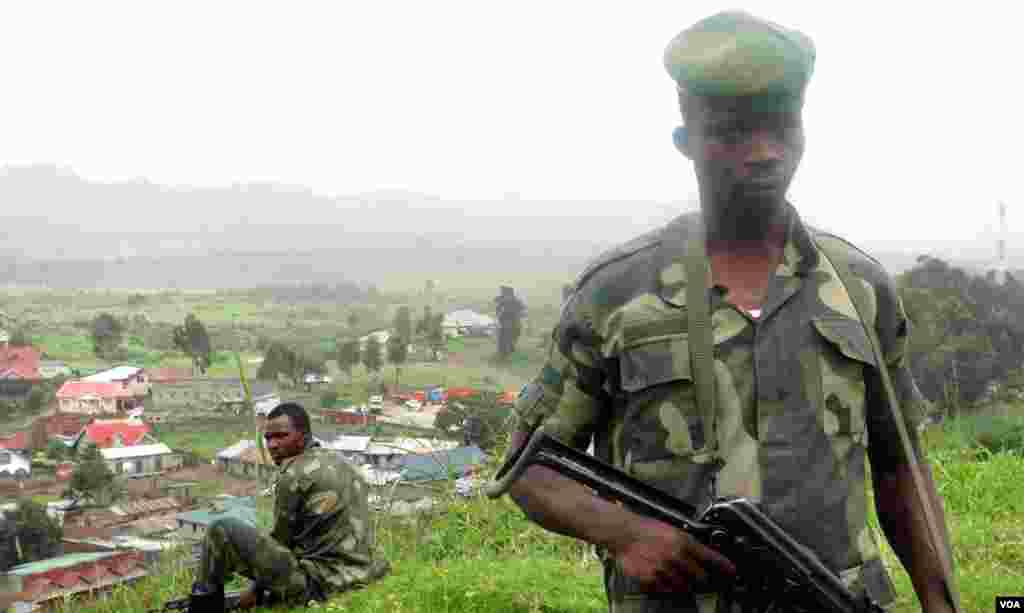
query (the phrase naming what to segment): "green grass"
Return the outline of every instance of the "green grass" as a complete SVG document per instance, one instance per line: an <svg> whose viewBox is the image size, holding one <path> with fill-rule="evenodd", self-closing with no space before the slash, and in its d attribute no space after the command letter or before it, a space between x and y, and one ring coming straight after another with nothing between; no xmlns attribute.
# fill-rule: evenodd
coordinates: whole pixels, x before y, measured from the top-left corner
<svg viewBox="0 0 1024 613"><path fill-rule="evenodd" d="M393 573L372 588L344 594L312 610L329 612L356 611L368 613L398 612L423 613L486 611L509 613L599 613L607 610L602 582L592 567L556 558L535 557L523 559L493 559L457 564L397 564Z"/></svg>
<svg viewBox="0 0 1024 613"><path fill-rule="evenodd" d="M507 498L497 500L448 498L447 508L411 518L377 518L378 547L395 567L392 574L369 588L336 596L314 610L361 613L396 612L474 611L482 613L533 612L558 613L607 611L599 565L586 545L547 532L527 520ZM930 457L945 504L953 542L964 611L972 613L991 612L994 595L1018 593L1024 584L1024 500L1016 490L1024 473L1024 458L1008 453L973 452L958 446L957 430L966 424L949 424L946 431L931 435ZM191 578L187 571L179 570L148 578L136 589L122 590L109 602L75 608L77 613L140 613L164 599L185 594ZM919 611L908 577L882 537L882 555L899 593L895 613ZM271 498L258 499L258 516L263 528L269 527ZM869 520L877 532L877 518L872 511Z"/></svg>
<svg viewBox="0 0 1024 613"><path fill-rule="evenodd" d="M389 519L378 524L378 544L395 566L395 573L369 589L335 597L326 609L360 612L478 611L482 613L606 611L599 564L581 543L549 533L528 521L508 500L454 500L445 513L433 512L413 520ZM1024 498L1017 492L1024 479L1024 456L974 444L987 433L1000 440L1021 418L1020 404L995 407L993 416L958 419L927 433L927 444L949 520L965 612L991 611L994 595L1024 591ZM109 365L93 356L90 338L72 324L108 310L123 318L143 312L151 321L177 325L192 311L212 330L228 338L236 338L235 326L252 340L260 333L328 347L335 335L348 333L343 321L352 307L373 309L377 319L360 325L387 324L396 305L275 304L262 298L204 292L148 293L142 302L128 292L75 293L72 297L44 292L10 293L3 309L16 317L43 322L33 327L38 345L54 358L80 368L99 368ZM401 382L416 386L435 384L516 390L539 372L546 354L541 345L557 312L558 290L567 277L553 272L550 279L509 280L526 294L550 296L552 304L530 302L531 330L523 332L518 351L501 364L494 364L495 339L454 339L447 345L448 356L457 366L417 362L403 366ZM107 602L73 606L75 613L143 613L167 599L188 593L190 571L168 568L135 586L119 588ZM176 448L190 448L207 460L224 447L254 435L249 420L223 420L159 425L157 437ZM492 279L438 277L451 304L486 310L496 292ZM132 360L147 366L190 367L189 359L178 352L153 350L126 331L125 346ZM882 537L882 554L900 594L897 613L917 610L909 579ZM361 366L356 368L353 382L335 385L341 395L358 403L366 401L369 378ZM227 352L218 356L208 374L215 377L237 377L234 361ZM422 287L423 278L388 277L386 289L408 290L411 297ZM265 529L269 521L268 498L259 499L258 516ZM257 355L251 347L242 355L251 377L259 367L247 361ZM198 495L214 495L220 485L205 483ZM387 382L394 381L394 368L387 364L381 374ZM317 432L338 430L325 424L316 425ZM409 299L416 317L423 305ZM434 312L448 309L435 301ZM869 519L878 530L873 510Z"/></svg>
<svg viewBox="0 0 1024 613"><path fill-rule="evenodd" d="M173 449L189 449L201 458L209 460L214 458L217 452L245 438L253 439L256 431L251 419L227 419L223 420L166 424L157 424L155 437Z"/></svg>
<svg viewBox="0 0 1024 613"><path fill-rule="evenodd" d="M47 334L33 337L33 344L38 347L54 359L68 361L74 361L94 359L92 340L87 335L63 335Z"/></svg>

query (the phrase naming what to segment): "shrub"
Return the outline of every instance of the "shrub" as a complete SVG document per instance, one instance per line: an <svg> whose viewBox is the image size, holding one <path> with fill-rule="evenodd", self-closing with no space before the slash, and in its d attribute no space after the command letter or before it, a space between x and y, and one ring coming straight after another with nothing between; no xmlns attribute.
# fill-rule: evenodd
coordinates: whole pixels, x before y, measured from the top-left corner
<svg viewBox="0 0 1024 613"><path fill-rule="evenodd" d="M320 399L322 408L330 408L334 406L337 402L339 395L337 390L328 390L323 392Z"/></svg>

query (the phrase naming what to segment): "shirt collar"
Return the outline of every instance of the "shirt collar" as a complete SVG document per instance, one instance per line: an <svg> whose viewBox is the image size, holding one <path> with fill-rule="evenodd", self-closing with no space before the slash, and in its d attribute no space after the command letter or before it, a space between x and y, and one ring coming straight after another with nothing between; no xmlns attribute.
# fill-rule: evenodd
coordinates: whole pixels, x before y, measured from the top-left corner
<svg viewBox="0 0 1024 613"><path fill-rule="evenodd" d="M700 229L699 214L688 214L670 223L666 229L661 241L656 280L659 295L667 302L676 306L686 306L686 241L692 233ZM810 231L803 223L794 207L787 202L788 225L782 260L776 269L775 276L804 277L818 266L820 257L812 239Z"/></svg>

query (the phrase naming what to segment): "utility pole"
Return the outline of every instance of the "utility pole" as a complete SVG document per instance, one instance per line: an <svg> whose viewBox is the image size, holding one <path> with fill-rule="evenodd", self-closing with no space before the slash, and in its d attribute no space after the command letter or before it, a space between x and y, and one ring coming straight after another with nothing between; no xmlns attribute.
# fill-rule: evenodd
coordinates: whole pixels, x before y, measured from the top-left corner
<svg viewBox="0 0 1024 613"><path fill-rule="evenodd" d="M999 217L1000 221L999 232L999 236L997 240L997 264L995 274L995 280L998 285L1003 285L1007 279L1008 266L1006 252L1007 223L1006 216L1006 206L1005 202L999 202Z"/></svg>

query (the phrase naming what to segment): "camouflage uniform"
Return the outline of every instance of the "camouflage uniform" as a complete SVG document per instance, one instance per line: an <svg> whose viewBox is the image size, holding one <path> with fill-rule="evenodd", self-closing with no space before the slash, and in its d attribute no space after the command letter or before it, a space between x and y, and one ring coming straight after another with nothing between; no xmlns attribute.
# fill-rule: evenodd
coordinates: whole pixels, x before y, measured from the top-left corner
<svg viewBox="0 0 1024 613"><path fill-rule="evenodd" d="M387 571L387 562L375 557L373 532L367 504L367 486L353 468L330 451L314 447L282 464L275 487L274 527L269 537L260 533L256 527L237 519L217 520L209 527L204 544L197 581L220 586L235 572L254 579L259 586L271 590L275 597L293 601L324 600L331 593L365 585Z"/></svg>
<svg viewBox="0 0 1024 613"><path fill-rule="evenodd" d="M878 263L848 243L806 227L790 206L790 224L782 260L771 280L759 319L725 301L721 287L709 291L717 401L714 429L718 445L717 457L703 448L703 417L695 404L687 332L685 245L689 233L699 226L697 214L686 215L603 256L583 273L563 309L547 364L515 402L519 430L538 427L582 449L593 439L597 456L700 509L716 495L751 498L796 539L809 547L857 593L867 592L883 605L895 599L871 529L866 526L865 457L868 430L886 448L871 451L876 460L901 461L896 430L883 399L870 345L848 294L818 246L828 240L830 257L841 255L858 281L849 291L865 293L872 308L867 316L876 328L910 433L920 417L923 400L909 373L906 357L908 322L894 285ZM639 585L606 559L606 584L612 612L714 611L715 595L645 595Z"/></svg>

